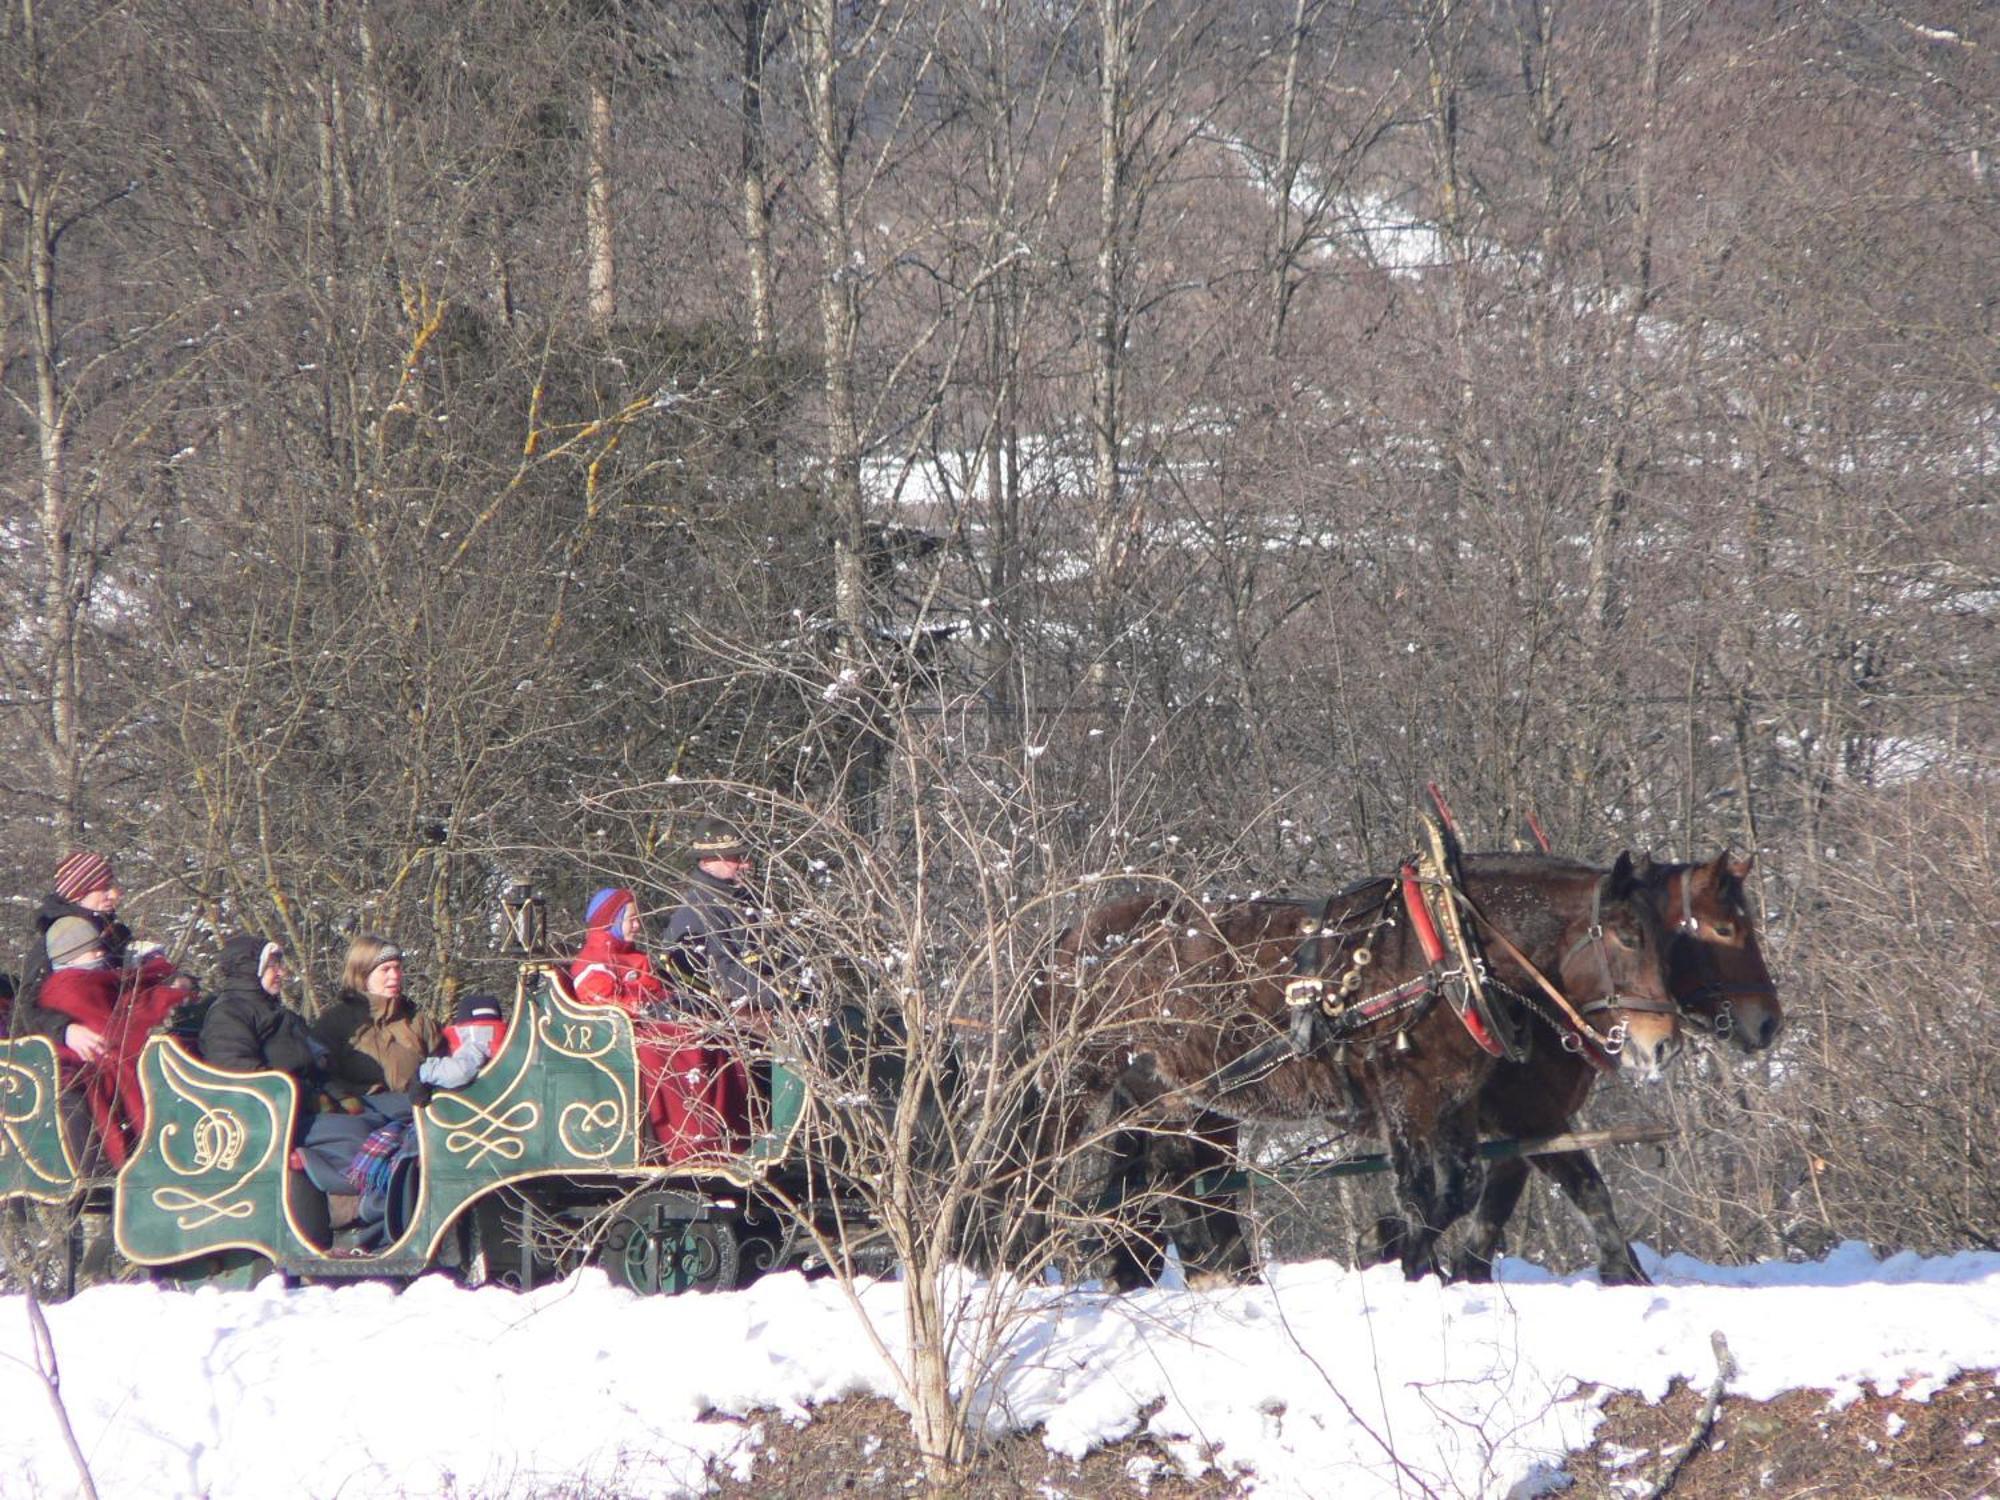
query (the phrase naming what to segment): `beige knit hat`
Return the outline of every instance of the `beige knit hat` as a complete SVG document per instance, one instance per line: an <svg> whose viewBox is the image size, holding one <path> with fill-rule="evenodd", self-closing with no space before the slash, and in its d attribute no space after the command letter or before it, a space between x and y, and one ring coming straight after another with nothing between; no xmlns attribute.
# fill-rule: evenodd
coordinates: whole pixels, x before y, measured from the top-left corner
<svg viewBox="0 0 2000 1500"><path fill-rule="evenodd" d="M66 916L58 919L47 929L44 944L51 965L60 968L90 949L102 947L103 937L99 927L88 919L78 916Z"/></svg>

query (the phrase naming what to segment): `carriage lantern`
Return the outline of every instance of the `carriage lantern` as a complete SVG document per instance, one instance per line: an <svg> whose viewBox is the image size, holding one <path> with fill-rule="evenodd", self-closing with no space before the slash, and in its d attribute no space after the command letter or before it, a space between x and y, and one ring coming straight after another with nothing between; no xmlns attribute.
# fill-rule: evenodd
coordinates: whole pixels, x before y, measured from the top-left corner
<svg viewBox="0 0 2000 1500"><path fill-rule="evenodd" d="M504 889L501 900L508 933L501 950L508 955L539 956L547 953L547 920L545 899L531 883L511 882Z"/></svg>

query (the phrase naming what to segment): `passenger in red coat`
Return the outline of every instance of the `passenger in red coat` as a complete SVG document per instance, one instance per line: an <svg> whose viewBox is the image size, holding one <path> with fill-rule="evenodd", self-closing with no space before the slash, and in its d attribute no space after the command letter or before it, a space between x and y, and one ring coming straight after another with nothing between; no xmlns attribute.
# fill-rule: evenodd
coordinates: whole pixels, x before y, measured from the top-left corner
<svg viewBox="0 0 2000 1500"><path fill-rule="evenodd" d="M620 887L597 891L586 908L587 936L571 970L572 987L580 1002L616 1006L632 1016L647 1114L665 1159L673 1163L698 1155L734 1152L747 1132L747 1077L741 1064L725 1050L703 1045L700 1031L675 1017L672 987L657 973L642 946L642 920L632 891Z"/></svg>
<svg viewBox="0 0 2000 1500"><path fill-rule="evenodd" d="M88 1060L65 1045L58 1048L66 1085L83 1090L98 1138L111 1168L121 1166L144 1128L145 1116L138 1075L138 1059L147 1036L175 1006L192 995L194 986L160 954L149 954L122 968L114 965L97 928L80 917L62 917L48 928L47 948L51 969L40 990L39 1003L45 1010L64 1016L103 1041Z"/></svg>

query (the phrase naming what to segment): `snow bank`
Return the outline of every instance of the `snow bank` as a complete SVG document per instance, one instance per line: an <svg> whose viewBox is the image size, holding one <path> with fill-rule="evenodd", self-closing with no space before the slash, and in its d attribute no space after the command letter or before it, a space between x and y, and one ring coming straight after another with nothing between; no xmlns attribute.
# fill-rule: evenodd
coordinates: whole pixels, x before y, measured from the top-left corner
<svg viewBox="0 0 2000 1500"><path fill-rule="evenodd" d="M1740 1367L1731 1390L1752 1399L1817 1387L1841 1401L1869 1385L1922 1398L1958 1372L2000 1367L2000 1255L1878 1258L1851 1244L1816 1264L1718 1268L1677 1256L1646 1261L1659 1286L1616 1290L1509 1261L1495 1287L1407 1285L1389 1268L1357 1273L1325 1262L1274 1268L1269 1286L1219 1292L1036 1290L1011 1328L989 1386L994 1429L1043 1428L1049 1448L1071 1456L1145 1428L1190 1472L1212 1463L1269 1496L1390 1495L1417 1489L1503 1496L1590 1439L1604 1389L1661 1396L1676 1377L1704 1386L1715 1377L1711 1333L1724 1333ZM141 1285L102 1287L46 1310L62 1362L64 1396L103 1496L520 1495L585 1481L648 1494L700 1493L710 1475L751 1469L761 1409L789 1416L857 1392L895 1395L895 1383L838 1286L785 1274L723 1296L638 1300L589 1272L526 1296L426 1279L401 1294L373 1286L182 1293ZM75 1478L31 1363L22 1302L0 1298L0 1496L68 1494ZM862 1305L891 1349L904 1347L899 1288L866 1285Z"/></svg>

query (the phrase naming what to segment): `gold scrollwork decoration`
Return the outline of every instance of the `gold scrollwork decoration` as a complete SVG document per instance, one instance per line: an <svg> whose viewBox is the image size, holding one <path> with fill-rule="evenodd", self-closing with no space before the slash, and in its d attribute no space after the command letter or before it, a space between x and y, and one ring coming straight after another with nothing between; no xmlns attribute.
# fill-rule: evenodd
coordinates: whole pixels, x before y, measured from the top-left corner
<svg viewBox="0 0 2000 1500"><path fill-rule="evenodd" d="M580 1160L602 1160L615 1153L627 1134L627 1117L621 1091L620 1096L593 1102L572 1103L562 1110L558 1124L558 1135L565 1149ZM604 1143L594 1149L582 1142L586 1133L600 1137Z"/></svg>
<svg viewBox="0 0 2000 1500"><path fill-rule="evenodd" d="M237 1165L248 1139L248 1131L241 1117L234 1111L219 1107L210 1107L195 1123L192 1133L196 1169L229 1172Z"/></svg>
<svg viewBox="0 0 2000 1500"><path fill-rule="evenodd" d="M44 1081L38 1072L0 1058L0 1123L11 1126L28 1123L40 1113L46 1096Z"/></svg>
<svg viewBox="0 0 2000 1500"><path fill-rule="evenodd" d="M558 1118L558 1139L565 1150L580 1161L602 1161L614 1156L634 1137L636 1100L627 1079L607 1061L628 1055L618 1045L624 1035L627 1048L633 1045L628 1032L611 1013L583 1014L559 1001L553 1009L539 1018L538 1030L541 1041L552 1052L589 1066L609 1092L607 1097L567 1105ZM587 1137L603 1141L598 1147L587 1144Z"/></svg>
<svg viewBox="0 0 2000 1500"><path fill-rule="evenodd" d="M453 1155L466 1157L465 1167L478 1166L489 1154L511 1162L520 1159L525 1151L523 1136L541 1121L540 1107L532 1101L520 1101L504 1111L490 1111L461 1096L454 1096L451 1101L452 1107L463 1112L465 1118L444 1124L443 1147Z"/></svg>
<svg viewBox="0 0 2000 1500"><path fill-rule="evenodd" d="M160 1054L161 1077L174 1097L196 1112L192 1124L168 1118L159 1128L157 1158L176 1178L191 1179L230 1175L230 1181L202 1190L190 1185L169 1184L152 1191L151 1200L163 1212L176 1215L180 1230L191 1232L222 1220L245 1220L255 1213L256 1195L246 1189L285 1144L285 1120L274 1104L254 1088L207 1077L175 1049L168 1046ZM264 1114L264 1146L253 1161L244 1159L254 1131L244 1113L217 1101L218 1095L252 1103ZM184 1138L187 1146L178 1155L173 1147Z"/></svg>
<svg viewBox="0 0 2000 1500"><path fill-rule="evenodd" d="M53 1186L62 1180L47 1171L28 1148L26 1137L29 1130L34 1128L49 1099L47 1083L40 1073L5 1060L0 1060L0 1161L13 1154L34 1177Z"/></svg>
<svg viewBox="0 0 2000 1500"><path fill-rule="evenodd" d="M221 1220L238 1220L250 1217L255 1208L250 1198L231 1198L239 1183L214 1194L205 1195L174 1186L157 1188L151 1196L155 1206L165 1213L178 1215L177 1224L182 1231L196 1230Z"/></svg>

